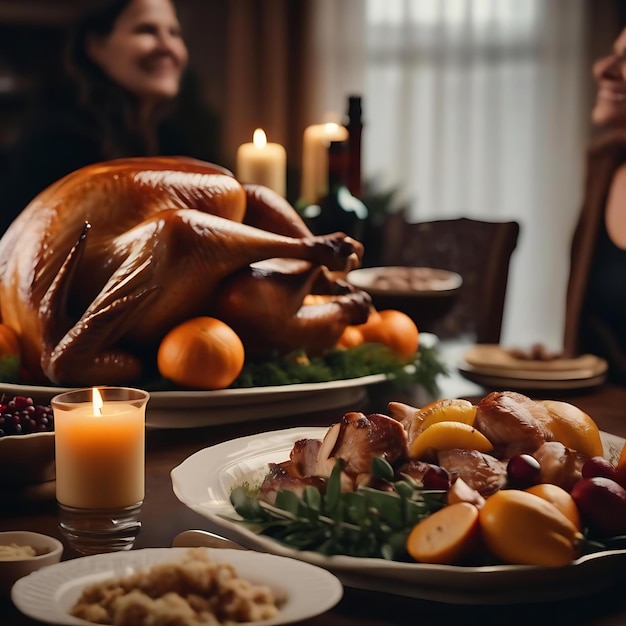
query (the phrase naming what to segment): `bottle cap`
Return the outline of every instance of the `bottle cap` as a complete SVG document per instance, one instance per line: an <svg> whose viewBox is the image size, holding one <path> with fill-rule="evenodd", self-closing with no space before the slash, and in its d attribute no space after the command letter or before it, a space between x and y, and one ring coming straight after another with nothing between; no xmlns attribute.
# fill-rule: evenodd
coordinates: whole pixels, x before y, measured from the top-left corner
<svg viewBox="0 0 626 626"><path fill-rule="evenodd" d="M362 110L362 96L352 95L348 99L348 117L350 122L354 124L361 122Z"/></svg>

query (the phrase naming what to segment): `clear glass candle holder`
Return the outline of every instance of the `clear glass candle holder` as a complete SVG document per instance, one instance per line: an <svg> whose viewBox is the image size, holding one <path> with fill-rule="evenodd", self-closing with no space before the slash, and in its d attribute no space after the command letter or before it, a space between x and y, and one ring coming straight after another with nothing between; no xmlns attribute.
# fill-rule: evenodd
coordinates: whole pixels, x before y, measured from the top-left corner
<svg viewBox="0 0 626 626"><path fill-rule="evenodd" d="M83 554L90 554L131 549L141 528L140 515L145 489L145 412L149 394L142 390L123 387L97 387L66 392L54 397L51 402L55 424L56 497L60 512L60 528L71 547Z"/></svg>

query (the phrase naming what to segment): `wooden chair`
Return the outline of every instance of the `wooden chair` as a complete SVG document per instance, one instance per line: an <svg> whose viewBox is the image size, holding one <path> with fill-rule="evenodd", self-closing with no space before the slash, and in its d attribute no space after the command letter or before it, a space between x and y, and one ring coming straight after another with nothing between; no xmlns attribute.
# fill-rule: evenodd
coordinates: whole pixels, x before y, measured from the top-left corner
<svg viewBox="0 0 626 626"><path fill-rule="evenodd" d="M516 247L520 228L516 221L490 222L464 218L412 223L406 221L402 213L389 216L385 225L382 258L382 265L423 266L450 270L459 273L464 281L452 310L441 319L433 323L432 328L422 328L443 337L451 337L464 334L472 336L479 343L498 343L500 339L505 298L511 255Z"/></svg>

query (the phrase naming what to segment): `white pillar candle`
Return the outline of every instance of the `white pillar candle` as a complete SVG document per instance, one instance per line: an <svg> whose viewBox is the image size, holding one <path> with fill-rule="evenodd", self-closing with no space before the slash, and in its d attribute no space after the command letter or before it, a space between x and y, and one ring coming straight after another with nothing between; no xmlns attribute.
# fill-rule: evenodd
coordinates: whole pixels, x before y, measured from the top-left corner
<svg viewBox="0 0 626 626"><path fill-rule="evenodd" d="M303 140L302 171L302 178L300 200L307 204L316 203L328 193L328 151L331 141L344 141L348 139L348 130L343 126L336 123L326 123L308 126L305 130Z"/></svg>
<svg viewBox="0 0 626 626"><path fill-rule="evenodd" d="M284 197L286 196L286 151L282 145L275 143L268 143L265 132L261 129L256 129L253 135L253 142L242 144L237 150L237 177L240 182L264 185Z"/></svg>
<svg viewBox="0 0 626 626"><path fill-rule="evenodd" d="M77 392L62 394L52 401L55 425L56 479L56 495L58 503L72 507L86 509L98 509L121 508L141 502L144 498L145 480L145 407L148 397L146 392L134 390L139 399L111 396L109 391L117 388L93 388L92 401L64 401L63 396L68 397Z"/></svg>

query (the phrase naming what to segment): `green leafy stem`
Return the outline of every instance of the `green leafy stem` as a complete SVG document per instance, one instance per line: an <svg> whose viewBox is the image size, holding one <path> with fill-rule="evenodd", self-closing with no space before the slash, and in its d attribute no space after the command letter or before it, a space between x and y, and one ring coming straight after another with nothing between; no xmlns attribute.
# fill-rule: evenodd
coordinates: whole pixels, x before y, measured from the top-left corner
<svg viewBox="0 0 626 626"><path fill-rule="evenodd" d="M394 471L390 464L381 458L375 458L372 465L372 476L387 486L384 490L362 486L351 492L341 492L341 461L337 460L323 492L311 486L306 487L301 497L290 491L279 491L274 506L262 501L245 486L238 486L231 492L230 499L235 511L243 518L236 521L253 527L255 531L273 538L297 550L311 550L326 555L344 555L356 557L368 557L399 561L410 561L405 547L407 536L416 523L445 505L445 492L421 489L421 484L407 476L394 482Z"/></svg>

